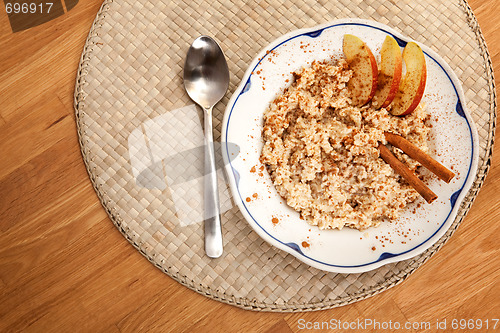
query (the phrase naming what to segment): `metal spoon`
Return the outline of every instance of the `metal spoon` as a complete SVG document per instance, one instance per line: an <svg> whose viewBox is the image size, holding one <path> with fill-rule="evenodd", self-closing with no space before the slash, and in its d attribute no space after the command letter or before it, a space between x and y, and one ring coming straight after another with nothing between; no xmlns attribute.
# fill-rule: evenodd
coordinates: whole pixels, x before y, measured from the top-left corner
<svg viewBox="0 0 500 333"><path fill-rule="evenodd" d="M207 36L200 36L193 42L188 51L184 67L184 86L190 98L204 109L205 158L204 204L205 218L205 250L207 255L212 258L219 258L223 251L222 235L220 217L220 210L214 152L212 126L212 108L224 97L229 85L229 70L222 50L215 40Z"/></svg>

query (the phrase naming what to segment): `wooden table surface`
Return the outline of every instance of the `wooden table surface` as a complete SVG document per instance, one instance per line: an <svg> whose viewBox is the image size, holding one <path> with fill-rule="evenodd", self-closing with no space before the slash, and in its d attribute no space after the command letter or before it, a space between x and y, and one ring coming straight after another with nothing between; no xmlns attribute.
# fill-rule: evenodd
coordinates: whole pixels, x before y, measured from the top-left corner
<svg viewBox="0 0 500 333"><path fill-rule="evenodd" d="M79 150L73 106L73 94L77 67L84 43L101 1L82 0L68 13L45 24L13 34L4 10L0 10L0 331L132 331L143 330L164 331L217 331L296 332L305 327L337 319L346 322L371 320L383 323L430 322L434 332L437 321L447 320L447 331L452 330L452 319L475 319L491 327L500 316L500 184L499 144L495 148L492 166L485 182L469 213L453 237L435 256L400 285L371 298L344 307L318 312L288 314L250 312L206 298L182 286L157 269L129 244L109 220L92 187ZM476 15L485 37L496 72L500 70L500 18L497 13L498 0L472 0L470 4ZM373 325L357 331L371 331ZM497 74L496 86L500 85ZM500 322L495 330L500 331Z"/></svg>

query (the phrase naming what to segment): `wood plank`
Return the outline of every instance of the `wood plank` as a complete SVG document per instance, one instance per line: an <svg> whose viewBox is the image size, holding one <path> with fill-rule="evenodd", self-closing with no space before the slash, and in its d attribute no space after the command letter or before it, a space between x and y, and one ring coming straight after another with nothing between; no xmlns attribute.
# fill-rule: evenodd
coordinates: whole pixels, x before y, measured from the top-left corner
<svg viewBox="0 0 500 333"><path fill-rule="evenodd" d="M18 116L14 119L1 127L0 136L0 150L10 158L5 159L0 170L0 180L20 166L24 165L30 160L42 153L48 148L61 140L68 140L74 145L68 145L67 148L74 151L79 148L74 146L77 137L74 124L74 118L71 111L64 105L56 94L54 89L50 89L36 99L26 103L24 107L20 107L17 111Z"/></svg>
<svg viewBox="0 0 500 333"><path fill-rule="evenodd" d="M71 290L78 290L79 286L84 283L87 276L83 276L86 271L84 267L94 263L96 259L91 259L77 255L82 246L88 246L89 242L99 242L99 238L95 239L89 238L84 242L68 243L66 239L71 239L75 231L75 226L71 225L41 239L25 244L14 249L12 255L17 255L16 262L8 266L2 264L2 270L6 276L11 273L15 275L20 266L30 272L18 279L8 281L9 291L1 296L2 303L10 311L0 316L0 330L22 330L29 326L33 328L38 326L37 322L43 319L49 313L54 312L59 313L62 321L61 311L65 309L64 303L68 300L72 302L79 302L71 294ZM85 214L78 220L83 226L85 222L97 224L98 219L92 219L92 214L103 215L95 206L94 211L89 211L89 215ZM86 250L88 254L98 258L98 248ZM93 237L101 229L98 225L93 232L87 230L86 234ZM78 304L77 311L81 313L82 307ZM61 305L53 307L54 302ZM61 273L66 278L61 280ZM102 268L96 265L95 269ZM77 236L82 237L81 232ZM37 263L33 267L31 263ZM53 255L53 251L58 255ZM95 274L94 270L90 271Z"/></svg>
<svg viewBox="0 0 500 333"><path fill-rule="evenodd" d="M3 178L0 183L0 195L2 199L0 203L0 218L3 222L0 226L0 231L5 232L28 218L36 224L36 217L45 207L58 198L65 195L68 190L73 188L86 175L82 163L76 140L72 133L73 140L62 140L27 162Z"/></svg>
<svg viewBox="0 0 500 333"><path fill-rule="evenodd" d="M179 331L183 328L197 322L200 317L204 317L207 313L207 310L218 306L216 301L195 295L193 291L186 290L172 284L173 280L169 280L166 288L156 288L156 291L150 294L148 299L141 300L133 310L117 323L117 327L122 331L138 331L148 329L159 331ZM170 316L152 315L154 313L176 313L175 317Z"/></svg>
<svg viewBox="0 0 500 333"><path fill-rule="evenodd" d="M34 278L40 278L34 274L33 267L38 267L50 258L55 257L69 245L100 220L81 220L84 216L86 219L95 218L106 219L106 215L99 204L95 202L90 189L86 183L75 187L63 197L56 200L37 218L31 218L18 221L15 228L11 228L8 232L2 233L0 241L3 245L0 251L0 279L11 287L21 286L29 283ZM80 192L88 192L90 200L74 201L75 196L81 196ZM78 213L68 216L68 209L78 209ZM8 242L16 238L23 238L23 243ZM74 224L76 220L80 221L79 225ZM37 249L44 249L38 252Z"/></svg>
<svg viewBox="0 0 500 333"><path fill-rule="evenodd" d="M79 58L89 29L93 20L93 16L99 7L96 3L88 3L80 2L75 9L67 14L45 24L18 33L12 34L4 43L12 47L4 49L5 54L0 54L0 79L4 82L0 87L0 104L4 107L0 108L0 115L7 121L20 115L18 109L33 99L28 96L42 87L41 92L48 87L73 87ZM6 54L16 54L16 57L7 57ZM33 42L33 36L40 40L40 42ZM81 24L73 24L79 20L81 20ZM51 28L44 30L46 24ZM65 97L67 96L67 89L64 89ZM33 35L39 30L38 35Z"/></svg>

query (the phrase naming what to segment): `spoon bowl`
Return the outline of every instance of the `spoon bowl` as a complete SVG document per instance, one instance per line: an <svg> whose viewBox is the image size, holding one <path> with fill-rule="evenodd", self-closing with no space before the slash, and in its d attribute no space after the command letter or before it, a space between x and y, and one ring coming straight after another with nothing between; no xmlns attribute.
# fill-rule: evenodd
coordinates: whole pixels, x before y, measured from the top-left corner
<svg viewBox="0 0 500 333"><path fill-rule="evenodd" d="M220 101L225 94L229 86L229 72L226 60L220 47L215 40L207 36L200 36L193 42L188 51L184 68L184 85L187 92L191 99L205 109L212 107Z"/></svg>
<svg viewBox="0 0 500 333"><path fill-rule="evenodd" d="M190 98L204 109L205 166L204 189L205 246L205 253L212 258L217 258L221 256L223 251L222 234L220 218L220 209L214 151L212 127L212 109L224 96L229 86L229 72L226 60L222 50L215 40L207 36L200 36L193 42L188 51L184 67L184 86Z"/></svg>

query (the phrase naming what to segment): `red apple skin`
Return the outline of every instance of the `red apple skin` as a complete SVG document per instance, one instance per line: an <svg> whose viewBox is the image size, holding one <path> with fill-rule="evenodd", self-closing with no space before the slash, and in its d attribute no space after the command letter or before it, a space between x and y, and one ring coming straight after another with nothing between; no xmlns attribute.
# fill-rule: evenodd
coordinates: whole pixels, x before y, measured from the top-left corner
<svg viewBox="0 0 500 333"><path fill-rule="evenodd" d="M403 59L407 69L405 75L401 81L400 86L392 104L391 114L398 116L404 116L413 112L420 102L424 94L427 76L425 57L420 47L415 42L409 42L406 46L403 52Z"/></svg>
<svg viewBox="0 0 500 333"><path fill-rule="evenodd" d="M353 104L357 106L362 106L368 103L373 97L377 89L378 79L378 68L376 60L373 54L367 45L360 39L354 35L346 34L343 41L343 51L350 68L353 72L353 76L348 83L349 89L352 93Z"/></svg>
<svg viewBox="0 0 500 333"><path fill-rule="evenodd" d="M401 50L397 42L392 36L388 35L385 39L381 51L381 57L380 70L378 78L378 86L374 98L373 96L372 105L376 108L384 108L390 105L395 97L399 87L402 76L402 59Z"/></svg>
<svg viewBox="0 0 500 333"><path fill-rule="evenodd" d="M423 73L421 79L418 91L412 103L408 108L401 116L404 116L409 114L415 110L419 104L423 96L425 91L426 81L426 66L424 62L424 66L422 70Z"/></svg>

